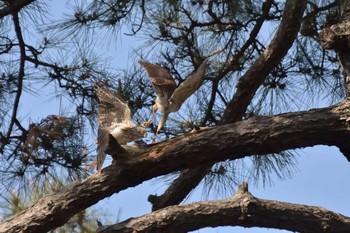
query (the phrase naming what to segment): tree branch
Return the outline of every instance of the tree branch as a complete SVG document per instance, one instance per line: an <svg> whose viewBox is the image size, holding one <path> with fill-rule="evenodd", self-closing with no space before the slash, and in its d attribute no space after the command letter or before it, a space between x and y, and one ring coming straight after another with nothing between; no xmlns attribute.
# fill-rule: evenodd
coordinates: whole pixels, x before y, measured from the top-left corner
<svg viewBox="0 0 350 233"><path fill-rule="evenodd" d="M345 78L344 79L344 84L346 91L346 95L349 100L350 96L350 36L349 32L350 22L350 6L349 1L340 0L335 2L338 4L338 10L340 17L340 23L324 28L319 34L318 39L320 43L324 49L334 50L337 54L340 63L342 67ZM337 145L346 158L350 161L350 148L349 143L342 142Z"/></svg>
<svg viewBox="0 0 350 233"><path fill-rule="evenodd" d="M237 90L232 100L228 104L223 116L223 123L231 123L241 119L257 90L262 84L266 77L278 64L287 53L294 41L300 28L302 18L306 5L306 0L287 0L285 4L285 8L280 25L274 37L269 45L258 59L240 79L237 85Z"/></svg>
<svg viewBox="0 0 350 233"><path fill-rule="evenodd" d="M36 0L17 0L15 1L11 1L11 4L1 9L0 10L0 18L2 18L8 15L13 13L17 13L19 11L24 7L30 4Z"/></svg>
<svg viewBox="0 0 350 233"><path fill-rule="evenodd" d="M278 153L285 150L316 145L336 145L347 140L350 135L350 111L350 100L329 108L282 114L275 116L255 117L239 122L206 129L191 133L157 144L150 145L141 152L135 152L134 156L119 158L114 164L91 176L81 182L73 183L59 192L44 197L31 207L6 221L0 225L0 232L46 232L64 224L71 217L102 199L127 188L135 186L154 177L185 169L197 167L201 165L223 161L228 159L232 160L241 158L251 155L262 155L272 153Z"/></svg>
<svg viewBox="0 0 350 233"><path fill-rule="evenodd" d="M12 113L11 118L6 136L4 142L1 146L0 151L3 151L4 148L9 141L13 128L14 125L17 118L17 113L21 96L22 94L23 85L23 81L25 73L25 59L26 55L25 48L25 43L23 38L20 24L19 19L18 12L14 12L16 13L13 13L13 21L15 30L19 45L20 53L20 57L18 75L17 79L18 79L16 95L14 100Z"/></svg>
<svg viewBox="0 0 350 233"><path fill-rule="evenodd" d="M149 195L148 200L152 205L152 211L158 210L168 206L177 204L181 203L186 196L190 193L192 189L198 185L206 174L210 171L211 165L201 166L191 169L187 169L181 172L180 176L175 179L164 193L160 196L154 195Z"/></svg>
<svg viewBox="0 0 350 233"><path fill-rule="evenodd" d="M318 38L320 43L324 49L333 50L337 53L339 61L343 69L344 75L345 77L344 82L346 90L346 95L349 99L350 95L350 36L349 32L350 22L350 5L348 1L338 1L339 6L339 10L341 17L341 22L337 24L333 24L332 26L325 28L320 32Z"/></svg>
<svg viewBox="0 0 350 233"><path fill-rule="evenodd" d="M304 10L306 6L306 0L287 0L281 22L275 36L268 47L261 56L248 70L240 79L237 85L237 90L233 98L228 104L223 116L221 124L232 123L241 119L256 92L268 75L287 53L289 49L292 45L296 37L300 27ZM197 173L199 169L193 170L190 169L182 172L183 174L172 183L165 194L152 199L154 204L157 203L157 208L155 205L152 209L157 209L165 206L178 204L188 195L182 190L177 190L176 187L182 187L186 185L186 190L190 191L197 186L200 175L202 175L202 178L207 174L202 171L210 170L212 164L206 167L201 169L201 174ZM241 56L249 46L248 42L253 41L266 17L271 6L272 2L267 0L263 5L263 13L260 20L258 20L257 24L252 31L248 40L237 55ZM236 59L232 59L231 66L235 65ZM196 177L191 184L191 177ZM161 206L160 203L168 204Z"/></svg>
<svg viewBox="0 0 350 233"><path fill-rule="evenodd" d="M228 199L215 201L199 202L177 206L171 206L144 216L134 219L130 219L120 223L108 226L100 227L97 232L100 233L116 233L149 232L155 233L170 232L187 232L206 227L229 226L258 227L262 227L289 230L295 232L327 232L340 233L349 232L350 226L350 218L325 209L320 207L295 204L290 203L260 199L255 197L248 192L248 187L247 183L243 183L235 195Z"/></svg>

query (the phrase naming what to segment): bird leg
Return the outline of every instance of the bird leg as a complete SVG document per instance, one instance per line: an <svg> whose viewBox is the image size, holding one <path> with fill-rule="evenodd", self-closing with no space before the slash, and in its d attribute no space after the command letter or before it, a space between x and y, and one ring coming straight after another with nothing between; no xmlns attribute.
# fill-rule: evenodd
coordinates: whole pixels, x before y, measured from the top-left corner
<svg viewBox="0 0 350 233"><path fill-rule="evenodd" d="M170 112L165 112L160 120L159 124L157 128L156 133L154 136L152 140L152 143L154 143L157 135L159 133L160 129L162 129L168 117L169 113Z"/></svg>
<svg viewBox="0 0 350 233"><path fill-rule="evenodd" d="M149 120L146 121L141 124L140 125L140 126L145 128L149 126L151 123L154 116L158 109L156 105L157 104L154 104L152 110L153 108L152 113L149 119Z"/></svg>

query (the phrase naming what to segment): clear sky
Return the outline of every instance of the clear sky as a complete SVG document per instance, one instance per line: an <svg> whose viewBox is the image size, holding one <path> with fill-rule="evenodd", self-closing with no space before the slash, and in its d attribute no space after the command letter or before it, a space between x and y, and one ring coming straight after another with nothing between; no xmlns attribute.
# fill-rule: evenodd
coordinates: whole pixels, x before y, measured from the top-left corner
<svg viewBox="0 0 350 233"><path fill-rule="evenodd" d="M250 185L250 192L256 197L261 198L310 205L320 206L350 217L350 189L346 181L350 175L350 166L348 162L336 147L320 146L312 147L299 150L299 160L298 171L294 172L294 178L281 181L276 178L274 180L274 185L263 187L262 183L257 186ZM107 210L107 217L113 224L119 214L119 220L123 220L131 217L136 217L150 212L151 207L147 200L148 195L153 194L162 194L165 188L160 179L153 179L142 184L134 188L130 188L103 200L98 203L99 211ZM103 46L96 48L104 56L112 57L111 64L116 64L117 68L123 68L137 61L130 60L130 55L141 43L134 38L129 37L125 38L119 37L109 46ZM26 100L21 106L21 113L34 120L44 117L50 114L59 114L59 102L55 101L48 102L43 92L40 96L35 97L27 94L24 98ZM235 227L234 232L258 233L287 232L278 230L260 229L255 228L251 229L239 228ZM232 228L206 228L193 232L208 233L221 233L232 232ZM198 201L203 200L201 190L197 190L191 196L188 201ZM62 4L56 6L52 1L52 8L61 9Z"/></svg>
<svg viewBox="0 0 350 233"><path fill-rule="evenodd" d="M294 173L294 178L281 181L276 177L274 180L274 185L263 187L261 183L256 186L250 184L249 189L252 194L259 198L309 205L318 206L337 212L350 217L350 202L349 187L346 182L350 176L350 166L345 158L336 147L320 146L311 147L299 151L299 160L298 171ZM130 217L135 217L143 214L147 214L151 209L151 205L146 201L149 194L162 194L164 186L159 179L153 179L138 186L121 192L109 198L100 201L99 205L110 213L109 219L114 220L119 211L119 220L124 220ZM218 228L206 228L193 232L206 233L225 233L232 232L232 229L240 229L233 232L240 232L251 233L255 232L259 233L288 232L279 230L270 229L230 227L220 227ZM201 189L197 189L191 196L187 202L203 200Z"/></svg>

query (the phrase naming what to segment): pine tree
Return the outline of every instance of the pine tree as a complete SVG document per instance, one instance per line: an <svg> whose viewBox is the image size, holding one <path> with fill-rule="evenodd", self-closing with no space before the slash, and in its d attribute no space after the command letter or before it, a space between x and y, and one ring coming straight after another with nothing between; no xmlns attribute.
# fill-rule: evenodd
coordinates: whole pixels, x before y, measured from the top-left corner
<svg viewBox="0 0 350 233"><path fill-rule="evenodd" d="M155 177L165 177L171 181L164 194L149 196L153 211L147 215L99 228L99 232L185 232L209 226L235 226L273 228L302 232L349 232L349 217L317 207L259 199L249 192L247 180L269 184L275 176L282 179L292 176L298 160L296 149L310 146L323 145L337 146L346 158L350 159L348 144L349 128L349 28L350 4L344 0L307 1L303 0L266 1L184 0L139 0L69 1L65 4L31 0L8 1L0 1L1 32L0 41L0 110L1 194L8 202L11 217L0 224L0 232L62 232L58 228L69 221L77 223L79 231L90 232L97 226L86 226L85 220L91 222L85 209L105 198ZM95 134L97 130L98 102L94 88L95 83L103 83L113 89L128 103L135 123L140 125L150 117L156 96L148 77L136 60L144 60L161 65L171 74L177 84L181 84L205 59L209 60L203 84L184 104L178 113L172 113L157 137L157 143L152 144L149 136L134 145L121 146L110 138L110 145L106 152L113 156L113 163L96 174L87 170L96 154ZM206 192L223 194L227 199L179 205L200 183L205 184ZM57 112L38 117L31 111L23 111L22 106L34 109L39 102L27 103L33 94L38 99L57 103ZM127 59L114 52L116 61L112 61L101 47L118 46L126 40L136 40ZM150 136L155 133L158 122L156 118L147 129ZM45 189L49 183L61 190ZM37 202L30 206L24 197ZM64 14L57 14L60 8Z"/></svg>

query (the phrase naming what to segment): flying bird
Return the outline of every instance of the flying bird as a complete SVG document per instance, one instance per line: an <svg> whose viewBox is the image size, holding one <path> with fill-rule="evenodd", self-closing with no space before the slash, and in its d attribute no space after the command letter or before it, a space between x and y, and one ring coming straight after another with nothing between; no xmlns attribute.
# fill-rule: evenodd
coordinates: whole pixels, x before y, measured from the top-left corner
<svg viewBox="0 0 350 233"><path fill-rule="evenodd" d="M99 101L98 110L98 124L97 147L97 157L94 162L89 166L92 171L97 165L97 170L100 172L104 161L106 157L106 153L105 152L108 147L109 135L112 135L120 145L125 145L130 142L140 139L146 136L146 131L144 127L138 126L134 124L131 120L131 113L130 109L126 103L119 97L117 93L112 92L109 88L104 85L96 84L95 89Z"/></svg>
<svg viewBox="0 0 350 233"><path fill-rule="evenodd" d="M196 72L192 74L184 81L178 86L175 81L170 74L166 69L159 65L150 63L142 60L138 61L140 65L142 65L147 72L152 84L152 87L155 92L157 97L153 106L153 110L149 120L143 124L147 127L151 122L155 114L158 110L163 113L158 126L154 137L152 142L154 142L156 137L160 130L164 125L168 117L171 112L177 112L181 107L185 100L187 99L200 87L204 80L204 77L208 59L205 59L199 67Z"/></svg>

